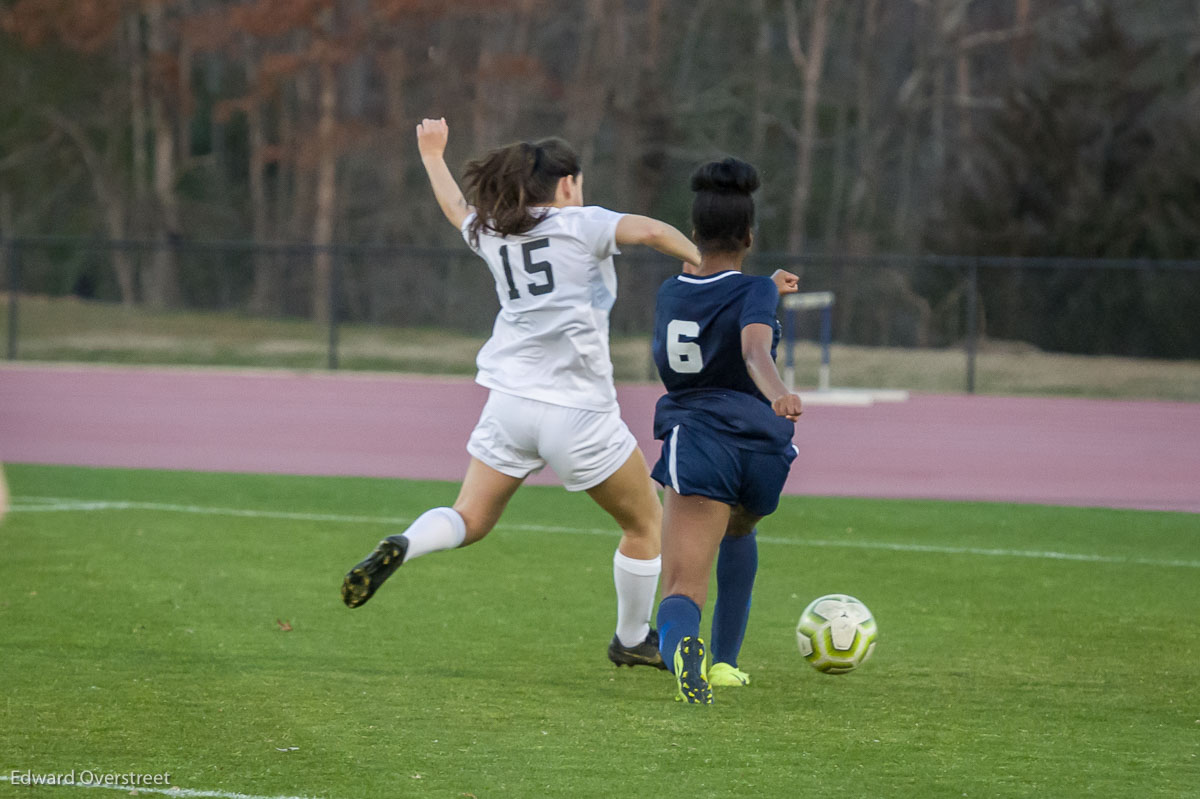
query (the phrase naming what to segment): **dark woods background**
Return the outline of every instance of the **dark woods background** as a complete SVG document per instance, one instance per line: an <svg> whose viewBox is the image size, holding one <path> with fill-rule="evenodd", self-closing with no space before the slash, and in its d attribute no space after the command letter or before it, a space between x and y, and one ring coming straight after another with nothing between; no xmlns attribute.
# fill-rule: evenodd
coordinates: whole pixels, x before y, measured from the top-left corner
<svg viewBox="0 0 1200 799"><path fill-rule="evenodd" d="M1200 0L365 0L2 0L0 12L0 230L8 237L55 236L142 242L156 246L81 248L65 242L24 248L25 288L165 308L201 304L324 318L333 290L351 318L404 324L422 302L436 321L463 291L490 297L489 285L437 211L417 156L412 129L422 116L446 116L452 128L449 161L456 173L468 157L513 139L562 134L582 153L588 202L662 217L686 229L689 173L699 161L726 153L746 158L762 170L757 269L784 264L803 273L805 287L838 289L840 339L908 345L951 343L961 334L962 268L918 260L880 261L878 255L1062 257L1164 261L1200 259ZM979 273L984 333L1060 350L1200 358L1200 271L1135 268L985 268ZM213 240L304 243L309 249L199 248ZM623 266L623 295L640 291L636 257ZM375 247L340 251L335 243Z"/></svg>

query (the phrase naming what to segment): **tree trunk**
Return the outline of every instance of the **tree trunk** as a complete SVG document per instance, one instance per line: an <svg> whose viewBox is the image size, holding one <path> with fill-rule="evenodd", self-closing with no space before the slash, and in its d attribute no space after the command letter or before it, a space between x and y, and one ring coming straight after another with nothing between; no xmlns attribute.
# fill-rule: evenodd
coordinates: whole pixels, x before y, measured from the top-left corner
<svg viewBox="0 0 1200 799"><path fill-rule="evenodd" d="M77 147L91 178L92 185L103 211L103 217L110 240L120 242L126 239L127 203L112 170L105 165L81 126L74 120L49 107L45 112L46 117L64 133ZM124 306L132 306L136 299L136 284L134 268L128 251L118 247L112 252L112 263Z"/></svg>
<svg viewBox="0 0 1200 799"><path fill-rule="evenodd" d="M875 240L874 226L881 183L880 154L884 137L884 126L876 123L875 103L878 96L877 81L877 44L881 13L881 0L867 0L862 15L862 31L854 51L857 67L855 75L855 155L858 166L848 202L846 229L844 233L845 250L850 256L873 255ZM857 319L859 289L863 268L852 260L843 270L838 288L837 337L844 341L851 340Z"/></svg>
<svg viewBox="0 0 1200 799"><path fill-rule="evenodd" d="M849 121L852 99L849 91L837 91L834 141L833 168L830 197L826 211L823 245L827 252L831 252L839 247L841 239L843 211L847 202L846 187L850 170L849 157L850 142ZM849 51L854 52L860 34L862 4L854 3L847 24Z"/></svg>
<svg viewBox="0 0 1200 799"><path fill-rule="evenodd" d="M384 135L389 142L399 142L401 146L389 146L385 169L389 188L388 193L394 200L385 211L379 222L383 237L390 238L393 231L403 231L409 223L410 209L408 205L405 181L406 169L414 135L415 121L407 117L406 106L405 81L408 73L408 67L406 55L399 42L392 42L376 58L382 76L385 124Z"/></svg>
<svg viewBox="0 0 1200 799"><path fill-rule="evenodd" d="M689 82L693 63L707 54L701 52L696 43L702 28L711 24L707 18L714 0L697 0L690 9L682 34L674 36L679 42L680 62L673 85L673 97L686 102L688 98Z"/></svg>
<svg viewBox="0 0 1200 799"><path fill-rule="evenodd" d="M9 266L8 257L10 249L5 240L10 240L18 237L13 216L12 205L12 194L5 188L0 185L0 280L6 284L7 291L11 292L15 291L16 287L8 283L10 276L8 270Z"/></svg>
<svg viewBox="0 0 1200 799"><path fill-rule="evenodd" d="M933 156L933 185L938 185L946 160L946 98L947 92L945 55L946 53L945 42L949 34L945 27L950 23L949 18L950 12L948 5L956 0L936 0L934 7L934 16L929 38L932 45L931 132L931 145Z"/></svg>
<svg viewBox="0 0 1200 799"><path fill-rule="evenodd" d="M482 32L473 75L474 93L473 101L470 103L473 144L472 152L481 154L501 143L496 140L491 124L494 98L489 96L490 80L495 68L495 57L494 46L503 47L504 42L503 31L498 31L493 25Z"/></svg>
<svg viewBox="0 0 1200 799"><path fill-rule="evenodd" d="M494 129L500 132L498 138L506 140L519 136L525 137L529 135L525 127L528 123L523 114L530 104L530 92L525 81L505 80L494 94L492 114ZM519 58L532 56L530 50L531 35L534 22L536 0L522 0L507 14L512 25L512 32L505 31L505 53ZM500 102L498 108L494 105L497 98Z"/></svg>
<svg viewBox="0 0 1200 799"><path fill-rule="evenodd" d="M770 49L772 28L765 0L752 0L752 15L757 25L751 77L751 112L749 122L751 133L751 141L748 155L752 163L761 168L765 152L767 123L766 118L766 100L772 90L770 63Z"/></svg>
<svg viewBox="0 0 1200 799"><path fill-rule="evenodd" d="M639 89L640 68L631 39L633 31L641 27L628 10L624 0L613 0L610 58L616 66L613 91L613 116L615 132L612 175L612 194L624 203L630 203L633 195L633 175L640 152L637 100ZM633 212L643 212L641 208L631 207Z"/></svg>
<svg viewBox="0 0 1200 799"><path fill-rule="evenodd" d="M636 107L642 111L637 116L638 157L633 179L637 192L635 204L644 214L651 211L663 183L668 149L671 140L672 120L667 98L661 87L660 53L661 45L663 0L649 0L646 13L647 19L644 27L645 39Z"/></svg>
<svg viewBox="0 0 1200 799"><path fill-rule="evenodd" d="M178 50L177 86L175 100L177 111L175 115L177 151L177 163L186 165L192 156L191 128L194 100L192 88L192 62L195 54L192 45L186 34L186 28L181 28ZM185 16L192 13L192 0L176 0L178 14Z"/></svg>
<svg viewBox="0 0 1200 799"><path fill-rule="evenodd" d="M806 225L812 178L812 161L816 137L817 111L830 13L830 0L816 0L806 48L801 51L798 14L792 0L784 3L788 41L794 64L803 76L804 92L796 157L797 164L788 229L788 251L794 254L803 254L806 241Z"/></svg>
<svg viewBox="0 0 1200 799"><path fill-rule="evenodd" d="M894 214L893 234L896 240L907 245L912 239L910 228L911 206L915 180L914 169L918 139L919 116L917 109L910 107L902 110L904 121L904 133L901 147L898 179L900 187Z"/></svg>
<svg viewBox="0 0 1200 799"><path fill-rule="evenodd" d="M333 241L336 207L337 150L334 139L337 103L337 77L334 65L323 59L318 66L319 81L318 92L319 114L317 129L317 163L315 209L312 242L317 249L314 255L313 297L312 316L317 322L326 323L330 320L332 257L329 247Z"/></svg>
<svg viewBox="0 0 1200 799"><path fill-rule="evenodd" d="M255 245L260 246L271 239L266 183L264 155L266 144L265 126L262 107L255 101L248 111L247 118L249 141L249 186L251 206L252 238ZM278 310L279 295L276 290L275 267L271 256L260 250L256 250L253 258L254 282L251 304L252 309L260 313L270 313Z"/></svg>
<svg viewBox="0 0 1200 799"><path fill-rule="evenodd" d="M1030 46L1030 29L1029 25L1031 6L1031 0L1015 0L1015 26L1018 31L1018 35L1014 41L1013 48L1013 57L1017 64L1024 64L1027 59ZM1200 12L1200 4L1197 11Z"/></svg>
<svg viewBox="0 0 1200 799"><path fill-rule="evenodd" d="M586 175L591 173L595 156L595 139L602 123L607 106L610 82L607 75L608 61L606 57L595 57L602 34L605 6L604 0L585 0L585 16L580 29L580 45L577 52L573 78L565 87L567 112L565 122L568 140L579 152L582 171Z"/></svg>
<svg viewBox="0 0 1200 799"><path fill-rule="evenodd" d="M857 50L856 95L856 152L858 168L850 199L849 219L852 237L857 230L870 237L876 212L880 184L879 161L882 133L875 130L874 102L877 95L876 83L878 70L874 68L880 16L880 0L868 0L864 11L863 30Z"/></svg>
<svg viewBox="0 0 1200 799"><path fill-rule="evenodd" d="M848 93L839 92L837 97L834 139L834 151L832 155L832 163L833 171L828 202L825 212L825 221L823 237L823 246L827 252L833 251L840 241L842 228L842 212L845 204L846 186L850 166L848 162L849 140L849 109L851 104Z"/></svg>
<svg viewBox="0 0 1200 799"><path fill-rule="evenodd" d="M145 299L152 308L164 308L176 305L180 298L179 276L174 245L181 233L178 199L175 193L175 130L169 115L161 79L152 82L158 86L151 93L151 117L154 141L154 177L153 186L158 212L157 216L158 230L155 237L157 244L152 260L151 272L146 291ZM166 23L162 0L153 0L146 5L149 50L153 61L160 62L168 58Z"/></svg>
<svg viewBox="0 0 1200 799"><path fill-rule="evenodd" d="M915 65L912 73L905 82L906 96L902 99L900 111L904 128L898 173L899 190L894 214L893 236L901 246L907 248L914 238L910 229L916 178L915 167L923 100L928 95L926 85L931 67L929 53L931 45L928 39L915 42ZM918 36L922 33L929 37L933 26L929 23L927 11L922 9L917 12L921 19L917 26Z"/></svg>
<svg viewBox="0 0 1200 799"><path fill-rule="evenodd" d="M313 206L311 199L315 193L313 171L308 164L303 151L310 145L312 122L307 113L319 105L314 93L311 69L302 69L295 74L290 93L281 100L280 119L282 150L290 156L285 163L283 193L277 196L277 202L281 204L281 219L284 208L289 211L287 226L292 240L308 238L313 228ZM298 32L292 38L293 52L302 53L309 47L307 34ZM289 202L283 203L285 197Z"/></svg>
<svg viewBox="0 0 1200 799"><path fill-rule="evenodd" d="M148 170L147 147L147 127L146 76L140 11L135 10L126 17L127 51L130 77L130 114L133 211L130 223L134 237L141 238L146 235L143 225L146 209Z"/></svg>
<svg viewBox="0 0 1200 799"><path fill-rule="evenodd" d="M256 54L251 38L244 39L244 64L245 74L252 96L247 112L248 144L248 179L251 208L252 236L254 245L261 246L271 239L269 210L266 183L265 149L267 145L266 126L263 104L255 90L259 78L256 65ZM270 254L256 249L253 255L253 286L250 304L251 310L262 315L279 312L280 303L274 259Z"/></svg>
<svg viewBox="0 0 1200 799"><path fill-rule="evenodd" d="M959 31L956 59L956 98L958 129L954 148L956 155L956 166L960 173L970 172L971 166L969 159L969 144L972 140L971 101L971 68L969 51L961 45L966 31L965 27Z"/></svg>

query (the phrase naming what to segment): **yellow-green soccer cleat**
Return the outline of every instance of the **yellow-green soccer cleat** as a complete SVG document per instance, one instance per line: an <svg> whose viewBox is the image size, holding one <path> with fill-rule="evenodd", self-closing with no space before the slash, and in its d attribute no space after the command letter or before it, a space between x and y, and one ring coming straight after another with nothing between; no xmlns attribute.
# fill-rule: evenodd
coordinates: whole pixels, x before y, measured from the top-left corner
<svg viewBox="0 0 1200 799"><path fill-rule="evenodd" d="M393 535L382 540L370 555L350 570L344 578L341 590L341 594L344 604L351 608L356 608L366 603L380 586L402 565L407 551L407 540L401 535Z"/></svg>
<svg viewBox="0 0 1200 799"><path fill-rule="evenodd" d="M705 663L705 645L699 637L686 636L679 642L674 655L674 665L678 689L675 700L695 704L713 704L712 690L706 676Z"/></svg>
<svg viewBox="0 0 1200 799"><path fill-rule="evenodd" d="M750 681L749 674L727 663L719 662L710 666L707 671L707 679L710 685L721 687L738 687L748 685Z"/></svg>

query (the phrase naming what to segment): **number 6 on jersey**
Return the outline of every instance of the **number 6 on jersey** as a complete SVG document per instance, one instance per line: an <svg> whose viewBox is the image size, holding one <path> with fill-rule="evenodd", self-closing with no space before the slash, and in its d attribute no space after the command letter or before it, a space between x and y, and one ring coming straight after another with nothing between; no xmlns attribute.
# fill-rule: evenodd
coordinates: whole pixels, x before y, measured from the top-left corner
<svg viewBox="0 0 1200 799"><path fill-rule="evenodd" d="M700 327L697 322L677 319L669 322L667 329L667 352L669 365L673 371L683 374L698 373L703 367L702 351L699 345L694 339L698 337L700 332ZM694 340L684 342L683 337L687 337Z"/></svg>

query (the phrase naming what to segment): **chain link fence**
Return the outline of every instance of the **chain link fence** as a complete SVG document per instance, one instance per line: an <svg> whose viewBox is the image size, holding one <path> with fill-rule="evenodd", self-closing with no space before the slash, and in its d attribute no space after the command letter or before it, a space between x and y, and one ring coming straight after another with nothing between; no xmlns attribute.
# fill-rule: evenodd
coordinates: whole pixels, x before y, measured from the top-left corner
<svg viewBox="0 0 1200 799"><path fill-rule="evenodd" d="M7 359L110 360L156 363L250 364L308 368L386 368L469 372L474 350L488 333L498 306L493 279L478 258L465 248L441 249L375 245L317 247L236 242L119 242L49 238L17 238L1 242ZM783 267L800 275L802 290L834 292L833 340L837 346L959 354L962 390L975 391L976 357L981 348L1169 359L1200 359L1200 261L1134 261L925 256L786 255L763 253L750 256L745 271L764 275ZM639 250L616 258L620 293L611 318L615 359L630 351L641 360L618 376L650 377L647 352L657 289L680 265L651 251ZM800 318L800 337L817 338L818 317Z"/></svg>

